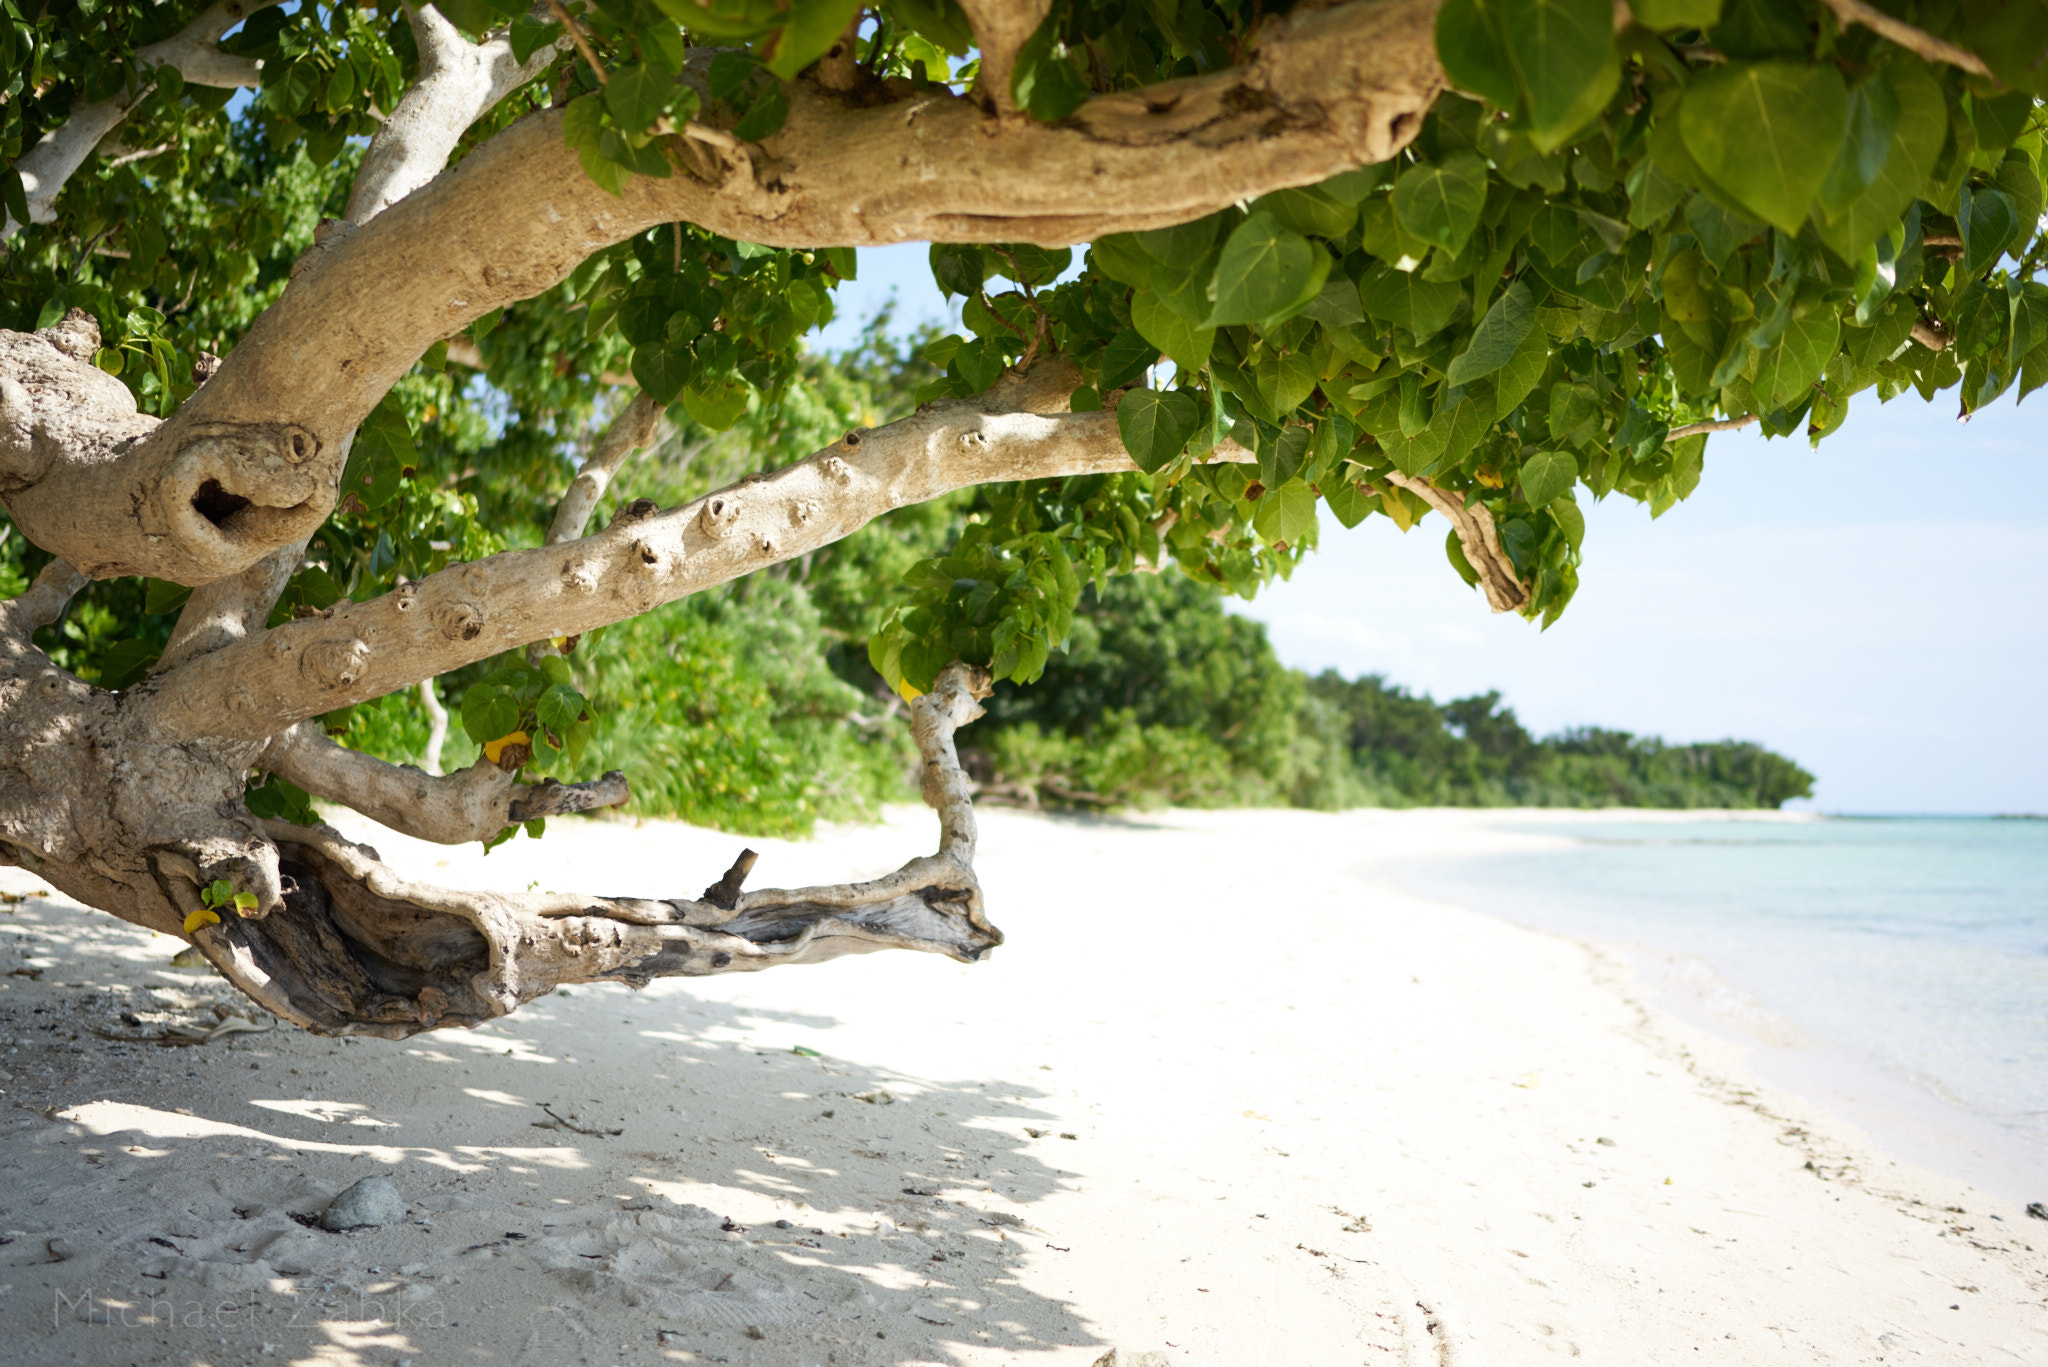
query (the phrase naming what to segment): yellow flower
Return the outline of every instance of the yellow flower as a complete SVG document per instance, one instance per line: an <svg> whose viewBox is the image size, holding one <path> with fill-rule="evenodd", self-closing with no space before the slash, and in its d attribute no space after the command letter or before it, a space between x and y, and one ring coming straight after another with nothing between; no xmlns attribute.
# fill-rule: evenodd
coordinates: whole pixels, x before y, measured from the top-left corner
<svg viewBox="0 0 2048 1367"><path fill-rule="evenodd" d="M530 739L527 733L520 729L498 739L484 744L483 751L485 758L495 765L498 761L505 747L515 744L526 745L530 744Z"/></svg>
<svg viewBox="0 0 2048 1367"><path fill-rule="evenodd" d="M184 920L183 927L186 934L190 935L203 925L220 924L220 917L212 910L202 909L189 913Z"/></svg>

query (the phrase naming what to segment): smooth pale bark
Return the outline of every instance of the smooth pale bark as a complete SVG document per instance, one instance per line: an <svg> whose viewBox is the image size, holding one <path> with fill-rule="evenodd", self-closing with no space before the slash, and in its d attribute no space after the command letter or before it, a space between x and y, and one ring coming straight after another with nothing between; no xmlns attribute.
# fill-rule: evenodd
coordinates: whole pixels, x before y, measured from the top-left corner
<svg viewBox="0 0 2048 1367"><path fill-rule="evenodd" d="M523 64L515 59L507 29L493 33L481 43L471 44L431 5L411 5L406 10L419 55L419 75L373 137L356 177L343 219L353 226L362 224L436 177L469 127L508 95L543 72L568 40L564 38L535 50Z"/></svg>
<svg viewBox="0 0 2048 1367"><path fill-rule="evenodd" d="M1064 358L1049 358L1030 374L975 398L932 404L908 419L846 437L805 460L662 512L623 508L604 531L576 542L504 553L446 570L366 603L349 603L217 651L140 686L137 706L147 708L164 735L186 739L267 737L300 720L385 694L537 639L580 634L838 541L885 512L983 483L1134 470L1111 411L1062 412L1080 376ZM1225 440L1210 458L1249 462L1251 453Z"/></svg>
<svg viewBox="0 0 2048 1367"><path fill-rule="evenodd" d="M1269 21L1241 68L1095 98L1058 126L994 117L973 100L936 91L877 108L850 108L834 93L793 85L787 125L761 145L708 146L705 176L634 177L619 198L592 185L562 137L559 110L529 115L359 229L329 232L211 380L165 424L130 416L143 439L110 454L51 443L31 491L7 495L9 506L40 493L42 530L34 539L96 576L138 573L195 585L233 573L306 532L332 509L352 430L426 349L488 311L549 289L594 252L656 224L687 220L736 239L783 246L867 245L916 240L1081 243L1109 233L1179 223L1277 188L1307 184L1399 151L1445 84L1433 50L1433 0L1356 0ZM191 505L209 479L239 507L215 519ZM49 515L47 505L98 509L89 520Z"/></svg>
<svg viewBox="0 0 2048 1367"><path fill-rule="evenodd" d="M615 770L589 783L565 784L551 779L539 785L517 783L513 773L484 758L454 775L437 776L411 766L396 765L335 744L308 722L282 732L256 759L255 764L316 796L339 802L394 830L434 843L457 844L488 840L510 824L624 804L631 796L622 772Z"/></svg>

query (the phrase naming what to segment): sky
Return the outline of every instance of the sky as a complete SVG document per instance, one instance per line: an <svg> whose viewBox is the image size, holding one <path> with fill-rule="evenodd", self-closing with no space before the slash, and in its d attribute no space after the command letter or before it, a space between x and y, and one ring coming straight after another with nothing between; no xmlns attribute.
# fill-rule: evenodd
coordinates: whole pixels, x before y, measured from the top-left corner
<svg viewBox="0 0 2048 1367"><path fill-rule="evenodd" d="M1296 668L1372 674L1442 700L1496 689L1534 732L1591 724L1679 740L1760 740L1818 775L1814 808L1835 813L2048 813L2048 596L2030 577L2048 569L2048 390L2019 409L2009 399L1959 425L1952 395L1927 405L1912 395L1881 407L1868 392L1821 448L1739 432L1711 437L1700 490L1660 519L1621 497L1590 507L1580 590L1570 609L1547 633L1510 614L1495 617L1447 566L1442 519L1430 517L1405 536L1377 517L1351 532L1325 517L1321 549L1292 578L1236 609L1265 623L1281 659ZM949 320L918 244L862 251L859 279L840 290L841 315L814 344L836 349L893 293L901 325Z"/></svg>

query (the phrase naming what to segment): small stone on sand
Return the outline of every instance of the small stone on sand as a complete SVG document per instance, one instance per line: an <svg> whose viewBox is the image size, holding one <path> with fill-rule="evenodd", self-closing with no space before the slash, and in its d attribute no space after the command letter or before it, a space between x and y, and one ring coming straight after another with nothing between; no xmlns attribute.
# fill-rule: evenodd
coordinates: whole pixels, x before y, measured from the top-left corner
<svg viewBox="0 0 2048 1367"><path fill-rule="evenodd" d="M378 1226L402 1222L405 1217L404 1204L393 1185L383 1176L371 1176L360 1180L336 1196L320 1217L321 1227L335 1232L368 1226Z"/></svg>

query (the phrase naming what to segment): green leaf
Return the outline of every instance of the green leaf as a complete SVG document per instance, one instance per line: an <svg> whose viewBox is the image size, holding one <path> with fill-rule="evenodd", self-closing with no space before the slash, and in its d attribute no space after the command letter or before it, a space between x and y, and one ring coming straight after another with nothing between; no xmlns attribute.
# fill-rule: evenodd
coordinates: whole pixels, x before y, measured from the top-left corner
<svg viewBox="0 0 2048 1367"><path fill-rule="evenodd" d="M1786 406L1809 392L1839 345L1840 321L1833 309L1816 303L1801 318L1797 308L1777 344L1763 354L1754 384L1766 407L1773 409Z"/></svg>
<svg viewBox="0 0 2048 1367"><path fill-rule="evenodd" d="M1253 212L1268 211L1285 227L1300 234L1319 236L1335 241L1342 238L1359 217L1356 203L1345 203L1313 187L1280 190L1261 197L1251 205Z"/></svg>
<svg viewBox="0 0 2048 1367"><path fill-rule="evenodd" d="M1710 29L1720 20L1723 0L1631 0L1630 7L1637 23L1654 30L1663 31L1682 29Z"/></svg>
<svg viewBox="0 0 2048 1367"><path fill-rule="evenodd" d="M1960 189L1957 219L1964 247L1963 267L1966 273L1976 274L1995 262L2019 235L2021 224L2012 197L2001 190L1974 188L1966 180Z"/></svg>
<svg viewBox="0 0 2048 1367"><path fill-rule="evenodd" d="M1138 234L1124 233L1100 238L1090 245L1088 262L1098 272L1117 282L1133 288L1149 287L1154 259L1141 247Z"/></svg>
<svg viewBox="0 0 2048 1367"><path fill-rule="evenodd" d="M988 262L980 248L972 246L934 243L929 252L929 261L934 279L946 296L971 297L979 293L988 276Z"/></svg>
<svg viewBox="0 0 2048 1367"><path fill-rule="evenodd" d="M632 355L630 369L636 380L651 397L664 404L672 403L691 378L694 367L690 353L684 348L655 343L636 347Z"/></svg>
<svg viewBox="0 0 2048 1367"><path fill-rule="evenodd" d="M1531 137L1541 151L1548 152L1595 117L1613 95L1619 80L1619 61L1613 41L1614 7L1605 0L1499 0L1498 10L1505 47L1525 96Z"/></svg>
<svg viewBox="0 0 2048 1367"><path fill-rule="evenodd" d="M1532 506L1542 506L1570 492L1580 474L1575 458L1569 452L1553 449L1536 452L1523 461L1519 477L1525 500Z"/></svg>
<svg viewBox="0 0 2048 1367"><path fill-rule="evenodd" d="M1215 329L1197 327L1168 306L1149 290L1141 290L1134 294L1131 303L1131 316L1135 328L1152 347L1170 357L1180 372L1190 374L1200 371L1207 363L1215 337Z"/></svg>
<svg viewBox="0 0 2048 1367"><path fill-rule="evenodd" d="M1322 256L1327 270L1328 255L1297 233L1282 227L1273 214L1262 212L1249 216L1232 234L1225 244L1215 277L1215 307L1207 323L1212 327L1256 323L1300 304L1314 279L1316 256Z"/></svg>
<svg viewBox="0 0 2048 1367"><path fill-rule="evenodd" d="M1973 93L1970 98L1971 122L1976 134L1977 148L1981 151L1995 151L2011 145L2025 127L2034 105L2033 97L2026 90L2017 90L1994 96L1986 96Z"/></svg>
<svg viewBox="0 0 2048 1367"><path fill-rule="evenodd" d="M781 85L770 86L757 97L732 131L734 136L743 143L758 143L780 130L787 118L788 110L787 100Z"/></svg>
<svg viewBox="0 0 2048 1367"><path fill-rule="evenodd" d="M117 641L101 658L98 686L110 690L120 690L144 676L162 653L155 644L133 639Z"/></svg>
<svg viewBox="0 0 2048 1367"><path fill-rule="evenodd" d="M1348 529L1357 527L1373 510L1373 495L1356 481L1357 467L1347 465L1320 486L1324 500L1342 525Z"/></svg>
<svg viewBox="0 0 2048 1367"><path fill-rule="evenodd" d="M190 587L162 580L146 579L145 584L145 612L152 615L162 615L177 611L189 598L192 591Z"/></svg>
<svg viewBox="0 0 2048 1367"><path fill-rule="evenodd" d="M522 15L513 21L508 34L516 64L523 66L531 55L543 47L559 39L563 35L560 26L555 22L538 20L529 15Z"/></svg>
<svg viewBox="0 0 2048 1367"><path fill-rule="evenodd" d="M1310 356L1300 352L1278 352L1264 348L1249 368L1260 398L1276 421L1283 420L1307 400L1316 387L1318 376Z"/></svg>
<svg viewBox="0 0 2048 1367"><path fill-rule="evenodd" d="M1139 381L1158 358L1159 349L1134 329L1123 329L1110 339L1102 354L1099 387L1104 393Z"/></svg>
<svg viewBox="0 0 2048 1367"><path fill-rule="evenodd" d="M994 384L1005 368L1005 359L998 343L984 338L963 344L953 356L953 367L967 384L971 393L981 393Z"/></svg>
<svg viewBox="0 0 2048 1367"><path fill-rule="evenodd" d="M0 175L0 204L16 224L26 226L30 220L30 211L27 205L23 180L19 171L11 167Z"/></svg>
<svg viewBox="0 0 2048 1367"><path fill-rule="evenodd" d="M518 730L520 708L501 686L480 683L471 687L465 692L461 706L461 719L466 734L476 743L482 745Z"/></svg>
<svg viewBox="0 0 2048 1367"><path fill-rule="evenodd" d="M1056 37L1061 15L1049 15L1018 52L1011 78L1012 97L1017 106L1042 123L1063 120L1085 103L1092 93L1078 71L1070 55Z"/></svg>
<svg viewBox="0 0 2048 1367"><path fill-rule="evenodd" d="M1302 315L1324 324L1332 329L1352 327L1365 321L1357 285L1340 271L1332 271L1319 293L1302 309Z"/></svg>
<svg viewBox="0 0 2048 1367"><path fill-rule="evenodd" d="M1550 340L1538 329L1532 329L1509 360L1495 375L1495 419L1506 418L1536 389L1548 367L1550 355Z"/></svg>
<svg viewBox="0 0 2048 1367"><path fill-rule="evenodd" d="M988 263L994 274L1033 286L1048 286L1072 265L1072 248L1046 248L1027 243L1000 244L988 251Z"/></svg>
<svg viewBox="0 0 2048 1367"><path fill-rule="evenodd" d="M1146 473L1156 473L1178 457L1200 425L1200 408L1193 396L1181 390L1163 391L1136 389L1125 394L1117 406L1117 424L1124 446L1134 462Z"/></svg>
<svg viewBox="0 0 2048 1367"><path fill-rule="evenodd" d="M1561 382L1552 387L1550 398L1549 430L1553 440L1578 444L1587 441L1597 428L1601 415L1601 407L1597 394L1591 386L1583 383Z"/></svg>
<svg viewBox="0 0 2048 1367"><path fill-rule="evenodd" d="M1477 586L1479 577L1466 555L1456 529L1452 528L1447 532L1445 545L1447 558L1458 575L1469 586Z"/></svg>
<svg viewBox="0 0 2048 1367"><path fill-rule="evenodd" d="M1224 216L1220 214L1179 225L1134 234L1135 243L1154 261L1177 271L1188 271L1206 262L1215 247ZM1112 275L1121 280L1124 276Z"/></svg>
<svg viewBox="0 0 2048 1367"><path fill-rule="evenodd" d="M1317 525L1315 492L1301 480L1291 480L1277 488L1269 489L1257 502L1253 518L1254 529L1269 543L1297 545L1313 533Z"/></svg>
<svg viewBox="0 0 2048 1367"><path fill-rule="evenodd" d="M730 429L747 410L750 390L744 383L699 382L686 386L680 396L688 414L711 431L720 432Z"/></svg>
<svg viewBox="0 0 2048 1367"><path fill-rule="evenodd" d="M1865 84L1886 83L1899 110L1889 152L1876 175L1857 197L1829 215L1820 227L1823 240L1845 259L1854 259L1888 230L1894 229L1912 201L1921 193L1933 171L1948 132L1945 104L1940 88L1921 62L1903 62L1890 65Z"/></svg>
<svg viewBox="0 0 2048 1367"><path fill-rule="evenodd" d="M1526 281L1517 280L1492 305L1479 323L1467 348L1452 361L1446 373L1451 385L1464 385L1498 371L1514 357L1534 328L1536 297Z"/></svg>
<svg viewBox="0 0 2048 1367"><path fill-rule="evenodd" d="M757 51L769 71L782 80L794 80L800 72L825 54L861 8L862 0L795 0L793 20L769 35Z"/></svg>
<svg viewBox="0 0 2048 1367"><path fill-rule="evenodd" d="M1439 247L1453 255L1458 254L1477 225L1486 199L1486 166L1478 157L1463 151L1434 166L1426 165L1411 167L1395 182L1391 206L1402 229L1416 238Z"/></svg>
<svg viewBox="0 0 2048 1367"><path fill-rule="evenodd" d="M973 48L974 39L972 27L955 0L892 0L891 13L916 33L931 41L951 55L964 56Z"/></svg>
<svg viewBox="0 0 2048 1367"><path fill-rule="evenodd" d="M580 718L587 709L586 701L578 691L566 683L553 683L541 696L536 705L536 713L542 726L559 735L566 733Z"/></svg>
<svg viewBox="0 0 2048 1367"><path fill-rule="evenodd" d="M1894 86L1878 72L1850 88L1846 134L1836 157L1820 188L1821 203L1829 213L1838 214L1875 181L1889 158L1896 140L1900 109Z"/></svg>
<svg viewBox="0 0 2048 1367"><path fill-rule="evenodd" d="M1414 273L1398 271L1383 263L1377 263L1369 269L1360 286L1362 304L1369 315L1406 329L1418 338L1431 336L1443 328L1455 312L1463 296L1462 288L1455 284L1425 281Z"/></svg>
<svg viewBox="0 0 2048 1367"><path fill-rule="evenodd" d="M628 132L639 133L645 130L661 116L675 87L674 79L649 68L635 65L613 71L602 93L605 105L617 125Z"/></svg>
<svg viewBox="0 0 2048 1367"><path fill-rule="evenodd" d="M2023 152L2016 149L2008 152L1995 172L1997 187L2013 198L2017 218L2021 227L2019 244L2024 245L2034 225L2038 224L2043 210L2043 184L2032 160Z"/></svg>
<svg viewBox="0 0 2048 1367"><path fill-rule="evenodd" d="M1312 438L1311 428L1295 425L1281 428L1270 440L1262 438L1257 444L1259 479L1269 489L1276 489L1295 479L1306 462Z"/></svg>
<svg viewBox="0 0 2048 1367"><path fill-rule="evenodd" d="M1705 173L1763 219L1787 232L1796 232L1805 221L1842 141L1849 117L1848 94L1840 73L1832 64L1810 67L1783 61L1722 65L1697 78L1684 95L1678 114L1683 143Z"/></svg>
<svg viewBox="0 0 2048 1367"><path fill-rule="evenodd" d="M1520 80L1501 33L1501 0L1446 0L1436 17L1436 43L1439 59L1456 88L1482 97L1500 108L1514 110L1521 100Z"/></svg>

